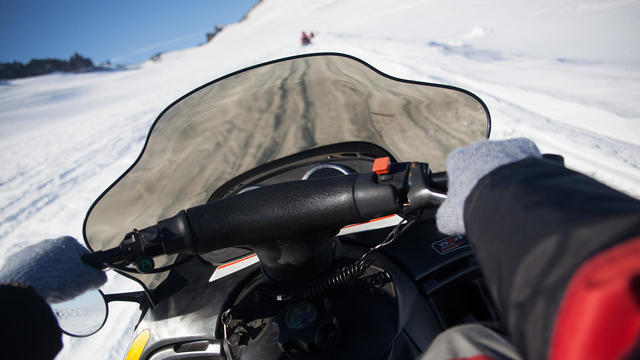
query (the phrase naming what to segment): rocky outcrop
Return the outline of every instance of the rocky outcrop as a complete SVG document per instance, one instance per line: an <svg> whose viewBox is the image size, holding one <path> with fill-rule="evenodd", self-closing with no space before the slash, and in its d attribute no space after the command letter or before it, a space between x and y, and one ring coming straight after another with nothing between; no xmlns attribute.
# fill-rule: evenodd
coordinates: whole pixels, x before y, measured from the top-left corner
<svg viewBox="0 0 640 360"><path fill-rule="evenodd" d="M100 69L94 65L91 59L83 57L76 52L69 60L50 59L32 59L26 65L19 62L7 63L0 63L0 79L5 80L28 77L47 74L55 72L86 72Z"/></svg>
<svg viewBox="0 0 640 360"><path fill-rule="evenodd" d="M211 41L215 36L223 30L224 26L216 25L215 28L215 32L206 33L207 42Z"/></svg>

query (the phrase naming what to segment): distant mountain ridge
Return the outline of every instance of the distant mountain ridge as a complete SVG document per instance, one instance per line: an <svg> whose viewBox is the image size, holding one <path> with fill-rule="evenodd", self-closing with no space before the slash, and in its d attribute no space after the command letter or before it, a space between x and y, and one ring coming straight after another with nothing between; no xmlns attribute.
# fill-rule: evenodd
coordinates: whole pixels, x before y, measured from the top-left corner
<svg viewBox="0 0 640 360"><path fill-rule="evenodd" d="M50 58L44 59L32 59L26 64L18 62L6 63L0 63L0 80L7 80L42 75L60 71L63 72L85 72L103 69L103 66L95 66L90 58L86 58L76 53L68 59L70 60L62 60Z"/></svg>

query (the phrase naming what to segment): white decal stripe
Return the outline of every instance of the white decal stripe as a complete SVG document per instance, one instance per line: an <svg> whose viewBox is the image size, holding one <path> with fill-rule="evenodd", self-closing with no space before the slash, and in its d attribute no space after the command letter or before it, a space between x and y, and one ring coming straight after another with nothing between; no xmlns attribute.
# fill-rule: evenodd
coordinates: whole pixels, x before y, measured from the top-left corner
<svg viewBox="0 0 640 360"><path fill-rule="evenodd" d="M212 282L226 276L241 270L250 266L260 261L255 253L246 257L236 260L229 262L218 267L216 269L209 280L209 282Z"/></svg>
<svg viewBox="0 0 640 360"><path fill-rule="evenodd" d="M397 215L393 215L384 217L372 220L366 223L351 225L342 228L338 235L338 236L353 233L383 228L394 226L403 221L401 217Z"/></svg>

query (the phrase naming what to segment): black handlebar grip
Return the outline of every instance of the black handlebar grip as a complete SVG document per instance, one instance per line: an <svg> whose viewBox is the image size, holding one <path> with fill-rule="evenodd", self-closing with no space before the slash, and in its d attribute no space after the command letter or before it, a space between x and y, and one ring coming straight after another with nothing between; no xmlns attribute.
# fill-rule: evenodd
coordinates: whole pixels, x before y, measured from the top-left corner
<svg viewBox="0 0 640 360"><path fill-rule="evenodd" d="M100 270L104 270L108 266L105 264L117 264L125 261L125 255L123 250L119 247L114 248L102 251L97 251L90 253L82 255L81 259L84 264L88 265Z"/></svg>
<svg viewBox="0 0 640 360"><path fill-rule="evenodd" d="M254 246L292 235L339 228L345 225L367 221L376 216L398 212L396 189L390 185L383 185L376 183L373 174L352 174L343 176L281 183L256 189L211 203L188 209L186 212L197 252L202 253L226 247L242 245Z"/></svg>

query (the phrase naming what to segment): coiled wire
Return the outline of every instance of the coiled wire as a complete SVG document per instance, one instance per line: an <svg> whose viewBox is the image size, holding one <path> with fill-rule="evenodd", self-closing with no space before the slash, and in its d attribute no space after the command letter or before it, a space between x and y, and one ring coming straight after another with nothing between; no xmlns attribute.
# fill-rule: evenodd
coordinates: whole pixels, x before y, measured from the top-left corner
<svg viewBox="0 0 640 360"><path fill-rule="evenodd" d="M320 295L330 290L340 287L349 281L358 279L372 263L371 254L379 249L392 243L403 233L416 222L419 217L419 213L407 215L400 223L398 223L382 242L368 249L358 260L353 263L340 268L334 273L325 278L315 282L308 286L293 292L292 296L307 298Z"/></svg>

